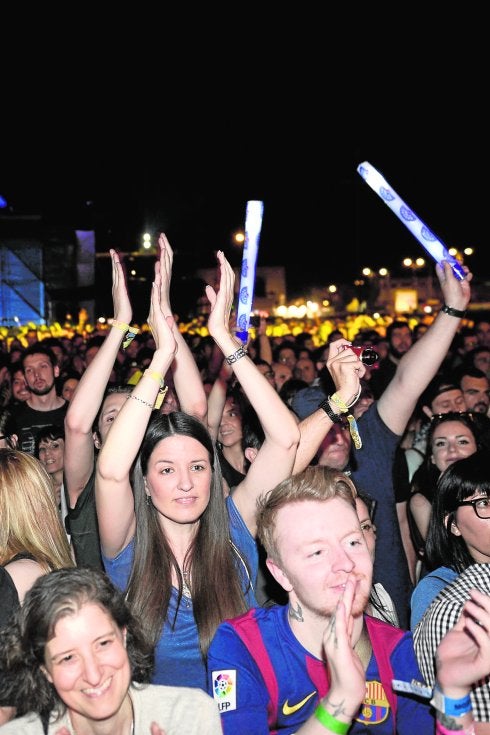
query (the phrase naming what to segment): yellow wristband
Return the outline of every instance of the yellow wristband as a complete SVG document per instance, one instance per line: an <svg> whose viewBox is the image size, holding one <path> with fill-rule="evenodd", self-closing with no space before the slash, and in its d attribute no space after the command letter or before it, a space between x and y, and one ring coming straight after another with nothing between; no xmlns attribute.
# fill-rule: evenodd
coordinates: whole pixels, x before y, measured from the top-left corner
<svg viewBox="0 0 490 735"><path fill-rule="evenodd" d="M356 449L360 449L362 446L362 441L360 436L355 418L352 414L349 413L349 408L336 392L328 398L338 407L344 415L345 413L349 424L350 433Z"/></svg>
<svg viewBox="0 0 490 735"><path fill-rule="evenodd" d="M125 323L115 319L109 319L108 322L110 325L115 327L119 329L125 333L123 344L123 349L126 349L127 347L132 341L136 335L140 331L138 327L133 327Z"/></svg>
<svg viewBox="0 0 490 735"><path fill-rule="evenodd" d="M165 386L164 378L160 373L146 369L142 375L146 375L154 380L159 383L159 392L155 402L154 408L159 410L168 391L168 386Z"/></svg>

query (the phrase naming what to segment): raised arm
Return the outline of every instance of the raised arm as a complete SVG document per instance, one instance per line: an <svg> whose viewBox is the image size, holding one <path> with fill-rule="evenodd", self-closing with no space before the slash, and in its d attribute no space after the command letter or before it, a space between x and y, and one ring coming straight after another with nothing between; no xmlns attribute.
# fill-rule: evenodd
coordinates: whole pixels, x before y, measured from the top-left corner
<svg viewBox="0 0 490 735"><path fill-rule="evenodd" d="M206 293L211 305L211 311L208 323L208 330L225 357L232 360L231 366L245 394L256 412L265 433L265 439L261 448L249 469L244 480L236 487L233 497L242 518L253 535L256 531L256 500L261 494L266 492L291 474L299 438L299 430L291 412L268 381L259 371L253 362L246 354L239 340L230 332L230 315L234 297L234 272L222 252L218 251L217 255L221 271L220 285L218 293L210 286L206 286Z"/></svg>
<svg viewBox="0 0 490 735"><path fill-rule="evenodd" d="M160 303L160 292L161 280L159 268L156 268L155 279L152 285L150 309L148 321L155 340L156 348L149 366L117 415L100 451L97 463L95 488L97 512L102 550L108 557L114 557L126 546L134 535L135 526L134 501L130 481L130 474L133 463L137 455L150 419L160 385L154 376L165 376L175 356L177 345L174 335L172 316L165 316Z"/></svg>
<svg viewBox="0 0 490 735"><path fill-rule="evenodd" d="M201 378L195 359L176 322L174 320L172 329L177 346L177 352L172 367L173 380L175 389L179 402L181 410L194 416L206 423L207 409L207 397L205 393ZM170 286L173 262L173 251L165 234L161 233L159 238L160 254L159 267L161 278L161 291L160 302L163 313L168 316L173 314L170 303Z"/></svg>
<svg viewBox="0 0 490 735"><path fill-rule="evenodd" d="M93 471L95 450L92 427L98 412L119 350L125 334L121 324L131 325L132 310L127 290L123 268L116 250L110 250L112 265L112 289L114 321L103 343L90 364L84 372L69 405L65 419L64 477L71 508L75 507L78 497L86 485Z"/></svg>
<svg viewBox="0 0 490 735"><path fill-rule="evenodd" d="M417 400L438 370L448 351L461 322L461 316L447 314L441 310L423 336L413 344L401 359L394 376L380 397L377 403L378 411L383 421L395 434L402 435L415 407ZM455 276L449 263L445 261L442 268L437 264L436 272L442 291L445 305L463 315L469 302L471 294L470 285L472 275L466 268L467 276L461 281Z"/></svg>
<svg viewBox="0 0 490 735"><path fill-rule="evenodd" d="M233 375L233 370L224 360L218 375L215 380L208 396L208 429L214 441L217 440L224 407L226 403L227 390L230 380Z"/></svg>
<svg viewBox="0 0 490 735"><path fill-rule="evenodd" d="M337 394L348 407L360 393L360 380L366 371L365 367L355 353L351 350L345 348L350 346L350 342L344 339L340 339L330 343L327 367L334 381ZM294 475L307 467L316 454L324 438L332 426L333 422L324 409L319 408L300 422L299 427L301 436L293 469ZM339 416L340 410L333 402L329 402L330 411Z"/></svg>

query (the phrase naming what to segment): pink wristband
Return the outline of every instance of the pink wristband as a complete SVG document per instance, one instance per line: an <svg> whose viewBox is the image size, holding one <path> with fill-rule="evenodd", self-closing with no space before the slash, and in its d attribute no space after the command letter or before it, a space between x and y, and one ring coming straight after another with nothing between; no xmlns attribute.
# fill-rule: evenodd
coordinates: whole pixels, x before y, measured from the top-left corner
<svg viewBox="0 0 490 735"><path fill-rule="evenodd" d="M455 730L451 730L442 725L440 721L436 719L436 735L475 735L474 723L471 723L468 728L461 730L462 729Z"/></svg>

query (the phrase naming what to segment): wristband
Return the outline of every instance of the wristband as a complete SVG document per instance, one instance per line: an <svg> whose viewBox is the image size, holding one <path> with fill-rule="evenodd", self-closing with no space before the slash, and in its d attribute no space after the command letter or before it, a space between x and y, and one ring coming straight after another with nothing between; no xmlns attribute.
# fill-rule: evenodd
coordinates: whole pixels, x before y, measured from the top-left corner
<svg viewBox="0 0 490 735"><path fill-rule="evenodd" d="M446 727L438 720L436 722L436 735L475 735L475 730L473 722L467 727L469 728L454 730L450 730Z"/></svg>
<svg viewBox="0 0 490 735"><path fill-rule="evenodd" d="M164 378L160 373L146 369L142 375L146 375L154 380L159 383L159 392L156 399L154 406L155 409L160 409L164 399L168 391L168 386L165 386Z"/></svg>
<svg viewBox="0 0 490 735"><path fill-rule="evenodd" d="M339 423L339 424L343 422L342 415L334 412L330 405L329 398L327 398L320 403L318 407L324 410L330 420L334 423Z"/></svg>
<svg viewBox="0 0 490 735"><path fill-rule="evenodd" d="M332 394L329 398L332 402L339 407L341 411L345 414L349 424L350 433L356 449L360 449L362 446L362 441L358 429L356 421L353 415L348 412L349 408L340 397L337 393Z"/></svg>
<svg viewBox="0 0 490 735"><path fill-rule="evenodd" d="M115 319L109 319L108 321L110 325L115 327L119 329L125 333L125 335L122 346L125 350L140 330L136 327L133 327L125 323Z"/></svg>
<svg viewBox="0 0 490 735"><path fill-rule="evenodd" d="M458 318L464 318L466 315L466 310L459 310L449 306L445 304L443 304L442 308L441 306L441 311L451 316Z"/></svg>
<svg viewBox="0 0 490 735"><path fill-rule="evenodd" d="M241 347L236 350L236 352L227 357L225 357L225 360L228 365L231 365L236 362L243 357L246 356L247 353L244 347Z"/></svg>
<svg viewBox="0 0 490 735"><path fill-rule="evenodd" d="M434 690L432 699L430 700L430 704L439 712L446 715L459 717L472 711L472 706L471 699L469 694L459 699L453 699L445 696L440 689L436 687Z"/></svg>
<svg viewBox="0 0 490 735"><path fill-rule="evenodd" d="M316 718L325 728L338 735L346 735L351 726L352 723L347 723L340 721L334 717L320 704L319 704L314 713Z"/></svg>

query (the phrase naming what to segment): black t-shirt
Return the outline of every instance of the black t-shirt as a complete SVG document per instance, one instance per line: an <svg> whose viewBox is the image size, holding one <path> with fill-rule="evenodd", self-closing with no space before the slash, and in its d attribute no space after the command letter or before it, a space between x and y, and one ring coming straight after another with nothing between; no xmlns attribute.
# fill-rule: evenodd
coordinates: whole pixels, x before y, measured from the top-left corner
<svg viewBox="0 0 490 735"><path fill-rule="evenodd" d="M56 409L48 411L41 411L33 409L27 405L27 401L12 409L13 432L18 435L19 439L17 448L34 456L35 452L36 440L38 431L47 426L55 425L64 428L64 421L68 406L68 402L65 401L64 405Z"/></svg>

